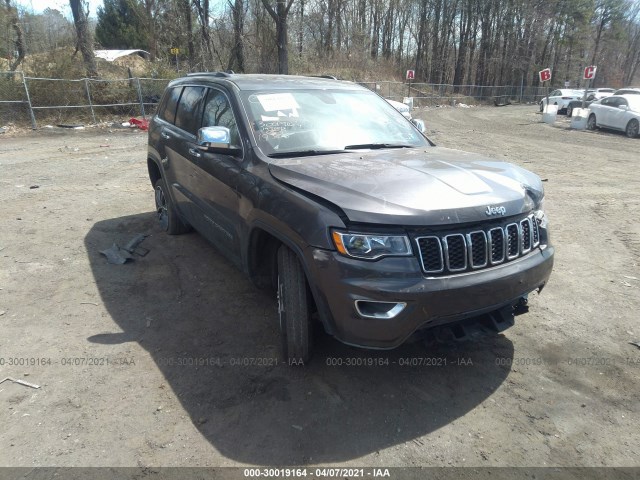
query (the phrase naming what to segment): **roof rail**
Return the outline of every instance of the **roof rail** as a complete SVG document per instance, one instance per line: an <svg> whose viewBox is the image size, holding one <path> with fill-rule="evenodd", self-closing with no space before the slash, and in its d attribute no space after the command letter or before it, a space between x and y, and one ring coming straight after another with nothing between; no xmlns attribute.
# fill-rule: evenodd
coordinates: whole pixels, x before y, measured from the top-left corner
<svg viewBox="0 0 640 480"><path fill-rule="evenodd" d="M187 76L212 76L224 78L229 77L235 73L231 70L223 72L222 71L206 72L198 72L188 73Z"/></svg>
<svg viewBox="0 0 640 480"><path fill-rule="evenodd" d="M338 80L338 78L332 75L313 75L310 77L317 78L323 78L327 79Z"/></svg>

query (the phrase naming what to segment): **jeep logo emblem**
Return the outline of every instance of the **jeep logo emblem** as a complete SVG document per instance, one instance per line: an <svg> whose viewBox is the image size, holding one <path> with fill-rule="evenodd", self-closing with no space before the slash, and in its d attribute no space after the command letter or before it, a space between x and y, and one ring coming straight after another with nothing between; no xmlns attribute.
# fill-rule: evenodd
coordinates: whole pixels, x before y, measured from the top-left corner
<svg viewBox="0 0 640 480"><path fill-rule="evenodd" d="M487 206L485 212L487 216L491 216L498 215L504 216L506 213L506 208L503 206L494 207L492 206Z"/></svg>

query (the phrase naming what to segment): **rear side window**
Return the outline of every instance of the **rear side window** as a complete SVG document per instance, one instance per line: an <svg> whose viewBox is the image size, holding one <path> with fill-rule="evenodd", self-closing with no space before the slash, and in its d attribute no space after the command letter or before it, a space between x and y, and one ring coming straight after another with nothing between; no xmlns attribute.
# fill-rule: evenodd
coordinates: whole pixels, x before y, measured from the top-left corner
<svg viewBox="0 0 640 480"><path fill-rule="evenodd" d="M182 92L182 87L177 87L168 90L160 107L158 115L160 118L170 123L174 123L178 101Z"/></svg>
<svg viewBox="0 0 640 480"><path fill-rule="evenodd" d="M202 99L205 91L205 87L185 86L179 102L175 120L175 125L188 133L195 135L200 125L202 103Z"/></svg>

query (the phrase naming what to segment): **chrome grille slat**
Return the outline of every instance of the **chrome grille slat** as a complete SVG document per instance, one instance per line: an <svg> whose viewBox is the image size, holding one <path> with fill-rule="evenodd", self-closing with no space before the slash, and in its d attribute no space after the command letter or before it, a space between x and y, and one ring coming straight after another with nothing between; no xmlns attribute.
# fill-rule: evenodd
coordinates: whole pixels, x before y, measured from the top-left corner
<svg viewBox="0 0 640 480"><path fill-rule="evenodd" d="M488 245L487 241L487 237L484 231L474 231L466 235L469 258L469 265L474 269L485 267L488 262L488 256L487 249Z"/></svg>
<svg viewBox="0 0 640 480"><path fill-rule="evenodd" d="M491 264L493 265L498 264L503 262L505 258L505 234L503 229L498 227L499 228L494 228L489 231L489 250L491 257Z"/></svg>
<svg viewBox="0 0 640 480"><path fill-rule="evenodd" d="M452 234L444 237L443 241L445 264L448 270L452 272L456 272L466 270L467 266L467 249L464 235L460 234Z"/></svg>
<svg viewBox="0 0 640 480"><path fill-rule="evenodd" d="M518 221L487 229L478 229L459 233L455 232L440 235L434 234L416 238L422 270L427 274L454 273L476 270L501 264L516 259L529 253L540 245L541 241L538 221L533 214Z"/></svg>

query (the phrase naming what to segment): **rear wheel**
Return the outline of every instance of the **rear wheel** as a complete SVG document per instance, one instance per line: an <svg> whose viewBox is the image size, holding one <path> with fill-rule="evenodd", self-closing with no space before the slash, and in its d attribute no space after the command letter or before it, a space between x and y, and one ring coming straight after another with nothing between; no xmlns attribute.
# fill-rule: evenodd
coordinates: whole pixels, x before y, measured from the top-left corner
<svg viewBox="0 0 640 480"><path fill-rule="evenodd" d="M541 101L539 105L539 111L542 113L544 110L544 103Z"/></svg>
<svg viewBox="0 0 640 480"><path fill-rule="evenodd" d="M167 233L171 235L177 235L190 231L191 227L180 218L170 197L164 179L159 178L154 185L155 193L156 215L162 229Z"/></svg>
<svg viewBox="0 0 640 480"><path fill-rule="evenodd" d="M571 104L567 106L566 110L566 114L568 117L572 117L573 107Z"/></svg>
<svg viewBox="0 0 640 480"><path fill-rule="evenodd" d="M625 130L626 136L630 138L634 138L638 136L639 130L639 124L638 120L634 119L633 119L628 122L628 123Z"/></svg>
<svg viewBox="0 0 640 480"><path fill-rule="evenodd" d="M284 358L291 364L297 364L306 363L312 356L312 330L310 310L310 295L304 271L295 253L284 245L279 248L277 255L278 279L278 311L283 353Z"/></svg>
<svg viewBox="0 0 640 480"><path fill-rule="evenodd" d="M597 127L596 119L595 114L592 113L588 118L587 125L587 129L590 130L595 130Z"/></svg>

